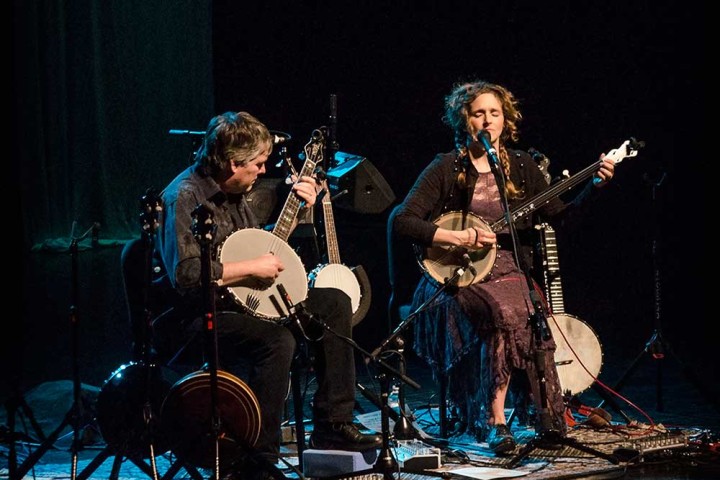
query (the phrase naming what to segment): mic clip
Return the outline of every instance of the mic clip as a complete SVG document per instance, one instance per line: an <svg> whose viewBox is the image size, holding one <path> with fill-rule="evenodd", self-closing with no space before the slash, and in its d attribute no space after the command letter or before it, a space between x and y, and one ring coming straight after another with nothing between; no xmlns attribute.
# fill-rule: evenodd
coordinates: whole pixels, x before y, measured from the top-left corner
<svg viewBox="0 0 720 480"><path fill-rule="evenodd" d="M282 283L278 283L277 289L288 313L285 324L295 324L300 332L306 340L315 341L322 339L324 332L317 338L310 338L305 331L305 327L312 322L317 322L322 323L305 307L304 300L296 304L293 304L287 291Z"/></svg>
<svg viewBox="0 0 720 480"><path fill-rule="evenodd" d="M463 263L462 268L467 269L474 277L477 276L477 271L473 264L473 262L471 258L468 253L464 253L462 257Z"/></svg>

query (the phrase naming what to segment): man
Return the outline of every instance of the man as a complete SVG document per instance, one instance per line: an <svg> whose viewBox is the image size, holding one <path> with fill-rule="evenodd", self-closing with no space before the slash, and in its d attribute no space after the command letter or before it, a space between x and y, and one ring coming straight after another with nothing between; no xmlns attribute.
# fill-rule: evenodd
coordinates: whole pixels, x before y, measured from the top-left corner
<svg viewBox="0 0 720 480"><path fill-rule="evenodd" d="M162 192L163 209L156 244L156 248L176 297L173 311L181 313L168 336L180 336L184 341L203 329L203 289L200 246L192 231L192 213L200 203L211 212L215 228L212 241L212 252L217 251L227 237L239 229L255 228L259 225L245 198L259 176L265 173L265 165L272 151L273 137L263 123L246 112L227 112L211 119L194 164L179 174ZM209 277L216 286L216 323L219 363L225 369L244 361L249 366L248 385L256 396L261 407L261 431L254 449L272 464L277 463L280 446L281 424L291 364L297 346L292 331L277 322L251 314L250 310L223 293L230 287L239 286L262 289L271 286L286 267L278 256L269 252L247 260L222 262L214 256L210 262ZM318 387L312 403L314 426L310 441L311 448L360 451L381 447L381 436L362 433L352 422L356 383L353 348L343 337L352 337L352 311L349 297L340 290L329 288L313 288L303 300L304 308L335 334L325 333L325 328L315 323L306 327L315 332L309 345L313 350ZM317 199L315 178L304 176L296 180L289 195L296 195L304 210L312 207ZM158 345L163 345L164 328L155 332L160 337Z"/></svg>

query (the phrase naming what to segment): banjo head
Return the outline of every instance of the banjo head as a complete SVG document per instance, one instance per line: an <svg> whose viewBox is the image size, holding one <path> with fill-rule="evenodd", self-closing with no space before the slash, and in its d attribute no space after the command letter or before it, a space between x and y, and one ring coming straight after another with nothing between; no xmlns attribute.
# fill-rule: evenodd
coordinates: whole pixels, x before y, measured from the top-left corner
<svg viewBox="0 0 720 480"><path fill-rule="evenodd" d="M309 276L311 286L315 288L336 288L342 291L350 297L353 314L357 311L359 307L361 299L361 289L354 272L346 266L341 264L328 264L316 268Z"/></svg>
<svg viewBox="0 0 720 480"><path fill-rule="evenodd" d="M266 320L279 320L289 315L277 286L282 284L287 292L293 305L305 300L308 294L308 283L306 270L300 258L290 245L274 234L260 229L243 229L230 234L222 244L218 252L218 257L221 262L227 262L249 260L268 253L276 255L281 261L285 268L274 282L269 287L262 289L240 286L227 287L227 290L237 302L254 314Z"/></svg>
<svg viewBox="0 0 720 480"><path fill-rule="evenodd" d="M424 270L430 277L439 283L444 284L446 280L454 276L458 268L465 264L464 254L468 254L475 272L467 268L457 282L457 287L464 287L485 280L490 274L494 265L497 254L496 245L480 248L473 250L455 246L439 246L427 248L421 263ZM477 215L470 213L464 214L454 211L441 215L434 223L441 228L458 231L472 227L476 227L490 232L491 230L488 224Z"/></svg>
<svg viewBox="0 0 720 480"><path fill-rule="evenodd" d="M187 375L172 386L162 406L161 414L163 430L167 435L172 452L193 465L205 468L213 468L215 458L215 437L212 426L211 381L210 372L200 370ZM234 460L243 447L254 447L260 434L261 420L260 406L254 393L247 384L237 377L225 371L217 370L217 383L218 411L222 428L220 437L221 460Z"/></svg>
<svg viewBox="0 0 720 480"><path fill-rule="evenodd" d="M555 314L547 317L548 323L557 347L554 355L556 367L563 392L568 392L572 395L577 395L591 386L600 373L603 359L601 344L594 330L585 322L571 315L563 314Z"/></svg>

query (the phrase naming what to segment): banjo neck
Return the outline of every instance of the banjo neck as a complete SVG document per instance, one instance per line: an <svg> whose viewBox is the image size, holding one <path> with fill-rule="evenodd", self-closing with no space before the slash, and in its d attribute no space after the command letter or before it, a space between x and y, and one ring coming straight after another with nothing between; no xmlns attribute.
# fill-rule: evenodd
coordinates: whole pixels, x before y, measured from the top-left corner
<svg viewBox="0 0 720 480"><path fill-rule="evenodd" d="M284 241L287 242L291 233L299 211L303 203L302 199L291 192L286 198L285 202L274 227L272 233ZM297 176L298 180L303 176L312 176L317 164L322 161L322 132L319 130L313 130L311 141L305 146L305 161L301 170Z"/></svg>
<svg viewBox="0 0 720 480"><path fill-rule="evenodd" d="M322 201L325 229L327 254L329 264L338 264L342 263L340 257L339 248L335 226L332 202L330 196L330 192L327 186L327 181L323 179L323 187L325 191L325 195Z"/></svg>
<svg viewBox="0 0 720 480"><path fill-rule="evenodd" d="M545 205L551 200L581 183L593 176L602 163L602 159L586 167L579 172L552 185L544 191L511 210L509 216L514 222L527 216ZM612 150L605 155L605 158L611 160L616 164L620 163L623 159L636 156L639 148L643 147L645 143L632 138L625 141L620 147ZM489 225L493 232L498 233L508 225L508 215L504 215Z"/></svg>
<svg viewBox="0 0 720 480"><path fill-rule="evenodd" d="M544 223L538 227L542 230L541 239L541 247L543 251L543 257L544 269L543 273L546 293L551 312L557 315L561 315L566 313L564 303L561 278L559 266L559 257L555 230L548 224Z"/></svg>

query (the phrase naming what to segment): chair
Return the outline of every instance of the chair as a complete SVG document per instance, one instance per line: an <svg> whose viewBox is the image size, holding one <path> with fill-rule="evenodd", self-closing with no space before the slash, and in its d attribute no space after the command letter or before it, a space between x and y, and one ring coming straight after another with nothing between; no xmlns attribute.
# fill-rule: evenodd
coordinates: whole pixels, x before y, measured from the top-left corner
<svg viewBox="0 0 720 480"><path fill-rule="evenodd" d="M151 285L150 276L150 266L146 263L151 261L149 256L151 252L144 238L136 238L127 242L122 249L120 262L121 262L122 277L129 322L131 331L131 356L134 361L143 361L143 349L149 339L149 334L147 322L150 307L147 303L153 297L146 289Z"/></svg>
<svg viewBox="0 0 720 480"><path fill-rule="evenodd" d="M390 289L388 304L388 331L393 332L396 327L410 315L412 311L411 306L415 288L422 275L412 244L398 237L394 230L393 225L401 205L396 205L388 216L386 233L388 252L388 270ZM440 436L444 438L447 436L447 374L440 368L439 377L439 398Z"/></svg>

